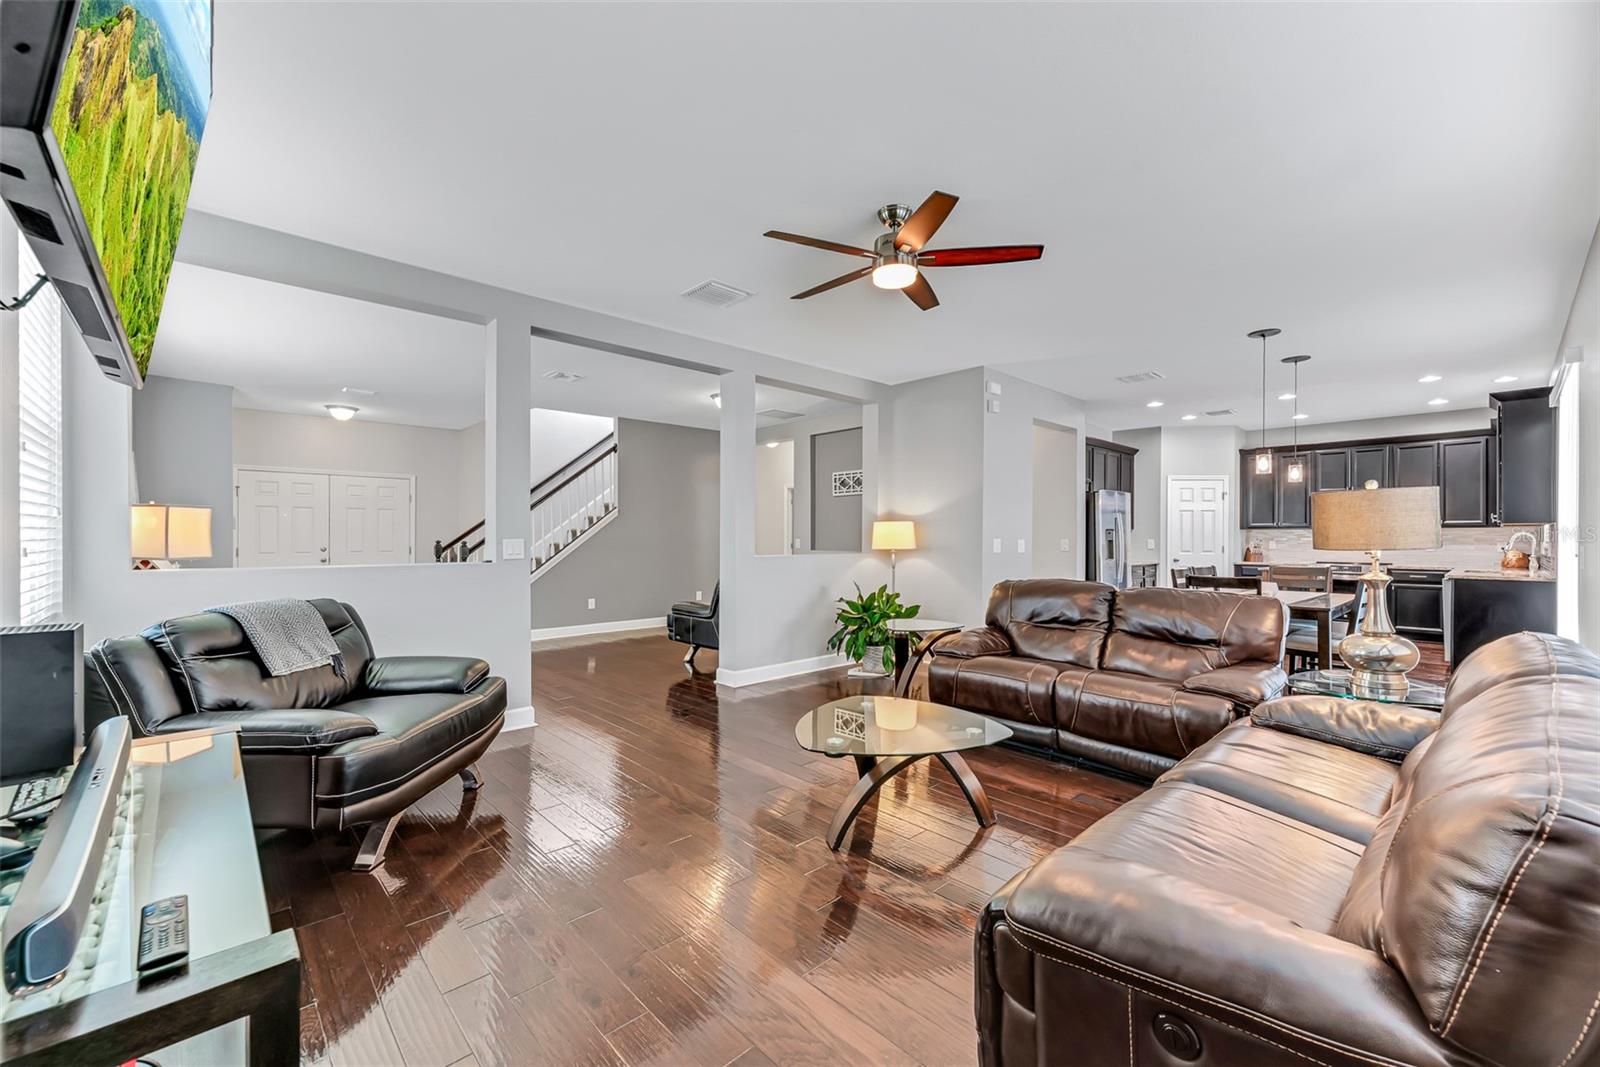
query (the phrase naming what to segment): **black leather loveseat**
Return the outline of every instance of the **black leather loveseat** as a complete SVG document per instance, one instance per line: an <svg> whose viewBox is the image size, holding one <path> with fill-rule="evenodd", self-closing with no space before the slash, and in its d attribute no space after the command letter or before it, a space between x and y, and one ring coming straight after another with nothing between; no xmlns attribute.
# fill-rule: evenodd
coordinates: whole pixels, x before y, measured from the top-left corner
<svg viewBox="0 0 1600 1067"><path fill-rule="evenodd" d="M86 727L115 715L125 715L138 736L152 736L223 726L237 727L254 824L258 827L332 829L371 824L354 866L366 871L380 863L399 813L451 776L460 774L469 790L479 785L471 767L501 730L506 706L506 684L480 659L449 657L375 657L362 619L349 604L323 598L313 602L342 652L343 677L330 665L278 677L267 675L240 625L225 614L201 613L158 622L135 637L105 639L86 653Z"/></svg>

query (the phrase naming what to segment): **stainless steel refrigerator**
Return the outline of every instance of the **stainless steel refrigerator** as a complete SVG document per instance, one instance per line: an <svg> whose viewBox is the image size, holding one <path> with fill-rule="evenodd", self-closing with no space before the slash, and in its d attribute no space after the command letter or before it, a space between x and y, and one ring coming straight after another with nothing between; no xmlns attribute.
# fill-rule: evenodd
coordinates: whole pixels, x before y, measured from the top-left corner
<svg viewBox="0 0 1600 1067"><path fill-rule="evenodd" d="M1089 495L1089 537L1085 555L1089 579L1125 589L1130 586L1129 536L1131 497L1127 492L1115 490L1096 490Z"/></svg>

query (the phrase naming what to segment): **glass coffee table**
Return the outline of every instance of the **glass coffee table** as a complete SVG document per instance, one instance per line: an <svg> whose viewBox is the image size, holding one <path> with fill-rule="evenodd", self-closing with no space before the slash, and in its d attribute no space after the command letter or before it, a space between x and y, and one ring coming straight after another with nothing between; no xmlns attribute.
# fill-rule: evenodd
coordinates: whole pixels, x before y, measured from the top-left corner
<svg viewBox="0 0 1600 1067"><path fill-rule="evenodd" d="M1293 673L1288 678L1288 687L1291 693L1325 695L1349 699L1401 704L1431 709L1441 709L1444 704L1445 688L1429 682L1411 681L1405 691L1378 695L1354 692L1350 669L1337 668Z"/></svg>
<svg viewBox="0 0 1600 1067"><path fill-rule="evenodd" d="M887 780L923 759L935 756L957 782L982 827L993 825L995 818L984 788L959 753L1004 741L1012 736L1012 731L1001 723L958 708L898 697L864 695L842 698L810 711L797 722L794 735L802 748L834 758L853 756L860 778L837 810L828 832L828 847L838 851L853 820Z"/></svg>

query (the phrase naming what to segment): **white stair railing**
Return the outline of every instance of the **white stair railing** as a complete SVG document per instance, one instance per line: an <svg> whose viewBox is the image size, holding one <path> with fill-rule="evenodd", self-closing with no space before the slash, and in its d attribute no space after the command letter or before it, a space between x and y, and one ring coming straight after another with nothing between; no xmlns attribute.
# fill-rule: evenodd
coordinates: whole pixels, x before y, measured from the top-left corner
<svg viewBox="0 0 1600 1067"><path fill-rule="evenodd" d="M616 512L619 503L617 489L617 451L614 444L535 500L530 509L531 533L530 569L535 572L551 563L562 552Z"/></svg>

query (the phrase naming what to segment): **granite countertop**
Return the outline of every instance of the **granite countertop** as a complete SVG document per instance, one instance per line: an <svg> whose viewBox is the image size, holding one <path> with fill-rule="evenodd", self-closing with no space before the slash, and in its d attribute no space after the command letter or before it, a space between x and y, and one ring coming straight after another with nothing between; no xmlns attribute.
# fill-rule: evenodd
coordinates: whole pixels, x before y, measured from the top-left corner
<svg viewBox="0 0 1600 1067"><path fill-rule="evenodd" d="M1480 569L1458 568L1447 571L1445 579L1494 580L1536 582L1555 582L1554 571L1542 571L1532 575L1528 570L1508 569Z"/></svg>

